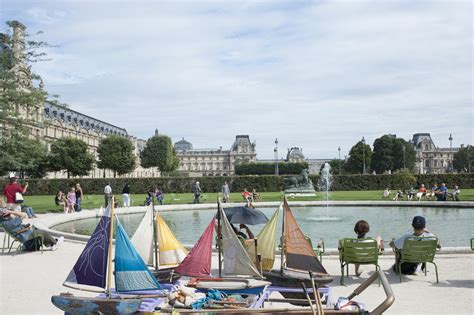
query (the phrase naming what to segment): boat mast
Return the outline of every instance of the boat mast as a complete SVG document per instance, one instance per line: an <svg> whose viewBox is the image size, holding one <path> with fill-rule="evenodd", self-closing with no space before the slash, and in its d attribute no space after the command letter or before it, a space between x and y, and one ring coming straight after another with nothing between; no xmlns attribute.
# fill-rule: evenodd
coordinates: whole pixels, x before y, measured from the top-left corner
<svg viewBox="0 0 474 315"><path fill-rule="evenodd" d="M111 268L112 260L112 254L114 225L114 206L115 200L113 195L109 200L109 202L111 202L110 225L109 250L108 248L107 272L107 279L106 294L109 299L111 295L110 291L110 287L112 279L112 266Z"/></svg>
<svg viewBox="0 0 474 315"><path fill-rule="evenodd" d="M158 239L158 235L157 226L155 218L154 196L155 195L152 195L152 204L151 202L152 208L152 214L153 230L154 238L153 236L154 243L155 263L155 270L159 271L159 256Z"/></svg>
<svg viewBox="0 0 474 315"><path fill-rule="evenodd" d="M218 256L219 276L220 278L222 275L222 270L221 251L221 240L222 236L221 229L221 220L220 201L218 196L217 201L217 219L218 223L217 232L217 236Z"/></svg>
<svg viewBox="0 0 474 315"><path fill-rule="evenodd" d="M284 269L285 245L286 247L285 240L285 220L286 210L285 206L286 202L286 195L284 198L283 214L282 221L282 229L280 241L280 246L281 262L280 271L282 274Z"/></svg>

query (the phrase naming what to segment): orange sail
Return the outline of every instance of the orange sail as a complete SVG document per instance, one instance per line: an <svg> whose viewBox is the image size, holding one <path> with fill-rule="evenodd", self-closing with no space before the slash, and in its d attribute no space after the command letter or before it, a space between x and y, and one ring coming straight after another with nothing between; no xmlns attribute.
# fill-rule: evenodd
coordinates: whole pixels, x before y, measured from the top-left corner
<svg viewBox="0 0 474 315"><path fill-rule="evenodd" d="M312 247L306 238L298 224L286 200L285 200L283 205L284 213L284 232L285 230L284 239L285 241L284 248L286 259L286 266L289 268L312 271L316 274L323 275L327 275L327 272L315 254Z"/></svg>

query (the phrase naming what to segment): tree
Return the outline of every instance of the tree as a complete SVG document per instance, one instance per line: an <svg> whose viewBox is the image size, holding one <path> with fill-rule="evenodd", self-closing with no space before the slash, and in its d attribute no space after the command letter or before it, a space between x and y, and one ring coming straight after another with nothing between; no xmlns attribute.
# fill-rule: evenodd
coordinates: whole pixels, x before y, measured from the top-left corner
<svg viewBox="0 0 474 315"><path fill-rule="evenodd" d="M416 183L416 179L414 175L407 169L403 169L398 171L397 171L394 178L393 183L395 189L400 189L406 191L410 188L412 188Z"/></svg>
<svg viewBox="0 0 474 315"><path fill-rule="evenodd" d="M367 174L369 171L370 163L371 159L372 151L369 145L364 142L359 141L352 147L349 153L349 158L346 164L346 172L355 174L359 173L363 173L364 165L365 160L365 170Z"/></svg>
<svg viewBox="0 0 474 315"><path fill-rule="evenodd" d="M458 152L455 153L453 157L453 166L458 172L463 173L471 173L473 172L474 164L474 148L472 145L468 145L465 147L461 147Z"/></svg>
<svg viewBox="0 0 474 315"><path fill-rule="evenodd" d="M49 167L51 171L59 171L66 170L68 179L71 176L83 176L88 174L88 172L92 170L94 162L94 156L88 152L88 146L83 140L67 137L56 140L51 146L51 151L48 159L49 161Z"/></svg>
<svg viewBox="0 0 474 315"><path fill-rule="evenodd" d="M141 163L142 167L146 168L153 167L158 167L161 173L167 173L176 170L179 164L179 159L173 147L171 139L165 135L156 135L147 140L147 142L144 148L140 153Z"/></svg>
<svg viewBox="0 0 474 315"><path fill-rule="evenodd" d="M331 170L332 174L337 174L337 175L341 174L345 174L346 162L345 160L338 159L334 159L328 162L331 167ZM321 168L320 173L322 169L323 168Z"/></svg>
<svg viewBox="0 0 474 315"><path fill-rule="evenodd" d="M132 143L129 139L116 135L112 135L101 140L97 151L99 159L97 163L98 168L107 169L111 169L114 173L114 177L128 173L134 170L136 164L135 162L136 158L134 154L134 148Z"/></svg>
<svg viewBox="0 0 474 315"><path fill-rule="evenodd" d="M2 137L0 141L0 174L13 170L20 173L20 177L28 176L38 178L44 177L47 171L47 146L36 139L28 138L17 134L15 137Z"/></svg>
<svg viewBox="0 0 474 315"><path fill-rule="evenodd" d="M411 145L403 139L394 137L389 135L385 135L374 141L374 148L370 167L378 173L383 173L389 171L394 171L405 168L411 170L414 168L416 157L416 153Z"/></svg>

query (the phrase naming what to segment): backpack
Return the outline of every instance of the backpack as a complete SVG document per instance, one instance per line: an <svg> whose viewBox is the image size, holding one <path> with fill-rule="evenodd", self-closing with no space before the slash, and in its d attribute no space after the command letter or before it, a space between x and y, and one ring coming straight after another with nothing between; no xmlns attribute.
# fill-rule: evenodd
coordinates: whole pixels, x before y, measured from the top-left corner
<svg viewBox="0 0 474 315"><path fill-rule="evenodd" d="M36 237L23 243L23 250L26 251L30 251L28 252L40 250L42 245L40 237Z"/></svg>

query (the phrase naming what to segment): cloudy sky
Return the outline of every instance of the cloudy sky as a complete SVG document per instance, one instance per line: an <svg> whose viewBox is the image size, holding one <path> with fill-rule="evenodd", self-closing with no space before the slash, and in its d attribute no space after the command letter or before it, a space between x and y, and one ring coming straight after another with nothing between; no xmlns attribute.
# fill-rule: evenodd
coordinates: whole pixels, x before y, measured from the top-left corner
<svg viewBox="0 0 474 315"><path fill-rule="evenodd" d="M26 25L30 33L42 30L43 34L33 38L55 44L47 52L52 60L34 65L34 70L43 77L47 91L57 95L73 109L124 128L131 134L145 139L151 136L156 128L176 141L183 137L197 148L229 148L237 134L248 134L257 145L258 158L272 158L275 138L279 139L279 151L282 156L289 147L298 146L310 158L336 158L340 145L342 158L363 136L370 145L378 137L390 133L409 140L414 133L430 132L437 146L449 148L449 134L454 135L453 147L473 142L473 54L472 4L470 0L430 1L297 1L147 1L75 0L53 1L0 0L0 31L6 31L5 20L18 20Z"/></svg>

